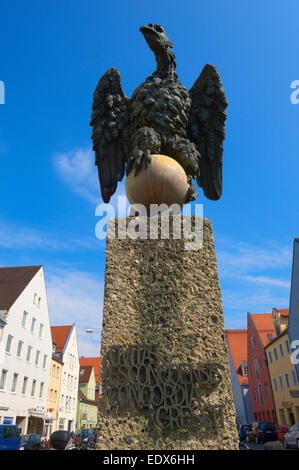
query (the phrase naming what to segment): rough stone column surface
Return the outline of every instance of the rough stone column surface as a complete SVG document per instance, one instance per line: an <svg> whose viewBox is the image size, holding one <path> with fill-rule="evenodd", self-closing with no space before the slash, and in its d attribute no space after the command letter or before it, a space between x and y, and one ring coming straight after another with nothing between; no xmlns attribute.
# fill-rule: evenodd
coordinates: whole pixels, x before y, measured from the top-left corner
<svg viewBox="0 0 299 470"><path fill-rule="evenodd" d="M228 355L225 340L222 304L211 221L194 216L181 216L191 220L193 230L198 226L202 226L203 242L201 249L186 250L186 239L161 239L161 220L158 239L149 239L149 227L145 232L148 239L132 239L125 235L124 228L135 218L109 219L107 240L104 303L101 348L102 367L101 372L101 391L99 401L99 433L98 448L109 450L124 449L138 450L165 449L169 450L198 449L238 449L238 436L235 421L235 410L233 402ZM155 399L166 406L158 412L160 425L156 422L158 406L136 406L134 399L131 407L117 405L117 386L112 390L115 381L120 380L124 387L130 382L125 378L128 371L127 367L120 368L120 377L109 359L109 348L114 345L122 346L125 351L131 345L155 345L156 353L164 367L174 369L173 382L177 382L177 370L183 371L179 383L185 391L190 390L190 382L196 382L197 365L212 364L212 384L195 385L202 391L202 395L183 409L183 418L179 419L176 405L184 401L180 393L175 404L171 397L174 390L179 391L176 384L163 389L163 374L156 390L158 394ZM202 408L208 410L210 405L220 406L222 412L217 414L217 426L211 425L212 421L192 417ZM124 239L110 239L114 225ZM169 428L169 413L172 413L173 427ZM162 391L170 396L161 398ZM150 379L154 383L155 371ZM132 367L133 376L137 369Z"/></svg>

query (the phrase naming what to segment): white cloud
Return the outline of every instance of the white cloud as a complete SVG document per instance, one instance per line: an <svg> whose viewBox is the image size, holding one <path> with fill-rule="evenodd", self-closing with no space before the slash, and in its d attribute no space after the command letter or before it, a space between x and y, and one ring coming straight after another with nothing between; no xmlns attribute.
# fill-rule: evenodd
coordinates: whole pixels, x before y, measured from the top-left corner
<svg viewBox="0 0 299 470"><path fill-rule="evenodd" d="M54 164L58 173L66 184L75 192L90 202L94 204L98 203L100 199L99 187L97 179L97 172L94 163L94 157L93 152L89 149L79 148L63 153L58 153L54 154Z"/></svg>
<svg viewBox="0 0 299 470"><path fill-rule="evenodd" d="M54 156L54 164L58 173L64 182L68 185L71 190L87 200L92 204L95 205L102 203L98 178L97 168L94 164L94 154L90 149L84 148L77 148L64 153L56 153ZM116 192L111 198L110 203L114 208L116 217L118 213L118 204L117 197L125 195L125 177L118 185Z"/></svg>
<svg viewBox="0 0 299 470"><path fill-rule="evenodd" d="M46 272L46 285L50 315L51 325L68 325L76 322L80 355L90 356L99 354L101 330L97 329L91 335L85 332L85 328L101 328L102 322L103 295L104 289L104 282L96 279L94 275L86 272L62 270L57 270L50 272Z"/></svg>
<svg viewBox="0 0 299 470"><path fill-rule="evenodd" d="M81 249L99 249L99 242L95 236L88 237L74 238L67 237L65 233L51 232L29 228L11 223L0 222L0 248L13 249L13 250L32 249L36 249L62 251L68 251Z"/></svg>
<svg viewBox="0 0 299 470"><path fill-rule="evenodd" d="M274 278L270 278L263 276L251 276L247 275L249 276L243 276L242 279L259 284L274 285L272 286L283 287L289 289L290 289L290 282L279 279Z"/></svg>

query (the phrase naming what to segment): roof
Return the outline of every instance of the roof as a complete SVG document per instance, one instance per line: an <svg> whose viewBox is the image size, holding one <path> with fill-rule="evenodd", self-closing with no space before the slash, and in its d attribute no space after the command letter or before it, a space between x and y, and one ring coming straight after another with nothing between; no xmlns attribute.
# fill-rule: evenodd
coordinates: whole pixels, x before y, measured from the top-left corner
<svg viewBox="0 0 299 470"><path fill-rule="evenodd" d="M289 315L289 309L275 309L281 313L281 316L286 317L290 316Z"/></svg>
<svg viewBox="0 0 299 470"><path fill-rule="evenodd" d="M270 313L261 313L259 314L251 314L251 317L257 330L264 347L271 341L269 337L268 338L268 334L272 334L273 337L276 336L272 320L272 314Z"/></svg>
<svg viewBox="0 0 299 470"><path fill-rule="evenodd" d="M56 346L56 353L61 353L63 350L68 337L70 331L72 327L72 325L68 325L66 326L51 326L52 338L53 342L55 342Z"/></svg>
<svg viewBox="0 0 299 470"><path fill-rule="evenodd" d="M8 267L0 268L0 309L10 309L17 299L21 294L36 274L42 267L42 265L38 266Z"/></svg>
<svg viewBox="0 0 299 470"><path fill-rule="evenodd" d="M86 366L90 365L94 367L95 378L97 386L99 384L100 376L101 358L99 357L81 357L79 358L80 366Z"/></svg>
<svg viewBox="0 0 299 470"><path fill-rule="evenodd" d="M80 366L79 381L79 383L88 383L90 376L92 372L93 366Z"/></svg>
<svg viewBox="0 0 299 470"><path fill-rule="evenodd" d="M93 400L87 398L81 390L79 390L78 393L78 397L80 400L85 402L86 403L94 405L97 405L97 401Z"/></svg>
<svg viewBox="0 0 299 470"><path fill-rule="evenodd" d="M248 377L246 377L241 374L240 365L243 361L247 361L247 329L241 329L239 330L225 330L225 333L228 345L234 365L240 384L248 384Z"/></svg>

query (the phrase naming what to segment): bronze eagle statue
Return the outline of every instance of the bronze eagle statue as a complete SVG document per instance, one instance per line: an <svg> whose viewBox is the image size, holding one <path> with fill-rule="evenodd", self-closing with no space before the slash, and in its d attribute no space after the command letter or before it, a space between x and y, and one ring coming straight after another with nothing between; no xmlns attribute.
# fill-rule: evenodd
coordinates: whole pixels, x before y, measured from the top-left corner
<svg viewBox="0 0 299 470"><path fill-rule="evenodd" d="M176 67L175 56L172 50L174 44L168 39L162 26L152 23L139 28L156 59L157 69L134 92L130 100L123 92L120 74L116 68L110 68L100 79L94 92L91 119L93 147L103 201L107 204L116 190L118 182L122 180L126 169L127 176L134 169L136 175L142 166L150 164L151 154L162 153L170 156L182 166L188 177L189 189L186 194L185 203L194 200L198 194L194 192L197 185L191 185L194 178L209 199L218 200L222 193L223 142L225 138L225 126L227 101L218 72L213 65L207 64L192 87L189 91L181 84L175 71Z"/></svg>

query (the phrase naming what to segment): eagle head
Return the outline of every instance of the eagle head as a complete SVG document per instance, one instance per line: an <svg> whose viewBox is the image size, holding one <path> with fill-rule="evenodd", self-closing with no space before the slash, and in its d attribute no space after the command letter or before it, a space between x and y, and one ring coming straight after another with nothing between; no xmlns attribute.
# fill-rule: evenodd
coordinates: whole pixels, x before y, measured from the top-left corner
<svg viewBox="0 0 299 470"><path fill-rule="evenodd" d="M140 27L140 30L150 48L154 53L157 63L157 71L163 74L172 73L176 66L175 61L175 57L171 49L175 46L168 38L162 26L158 24L149 23L148 25Z"/></svg>

